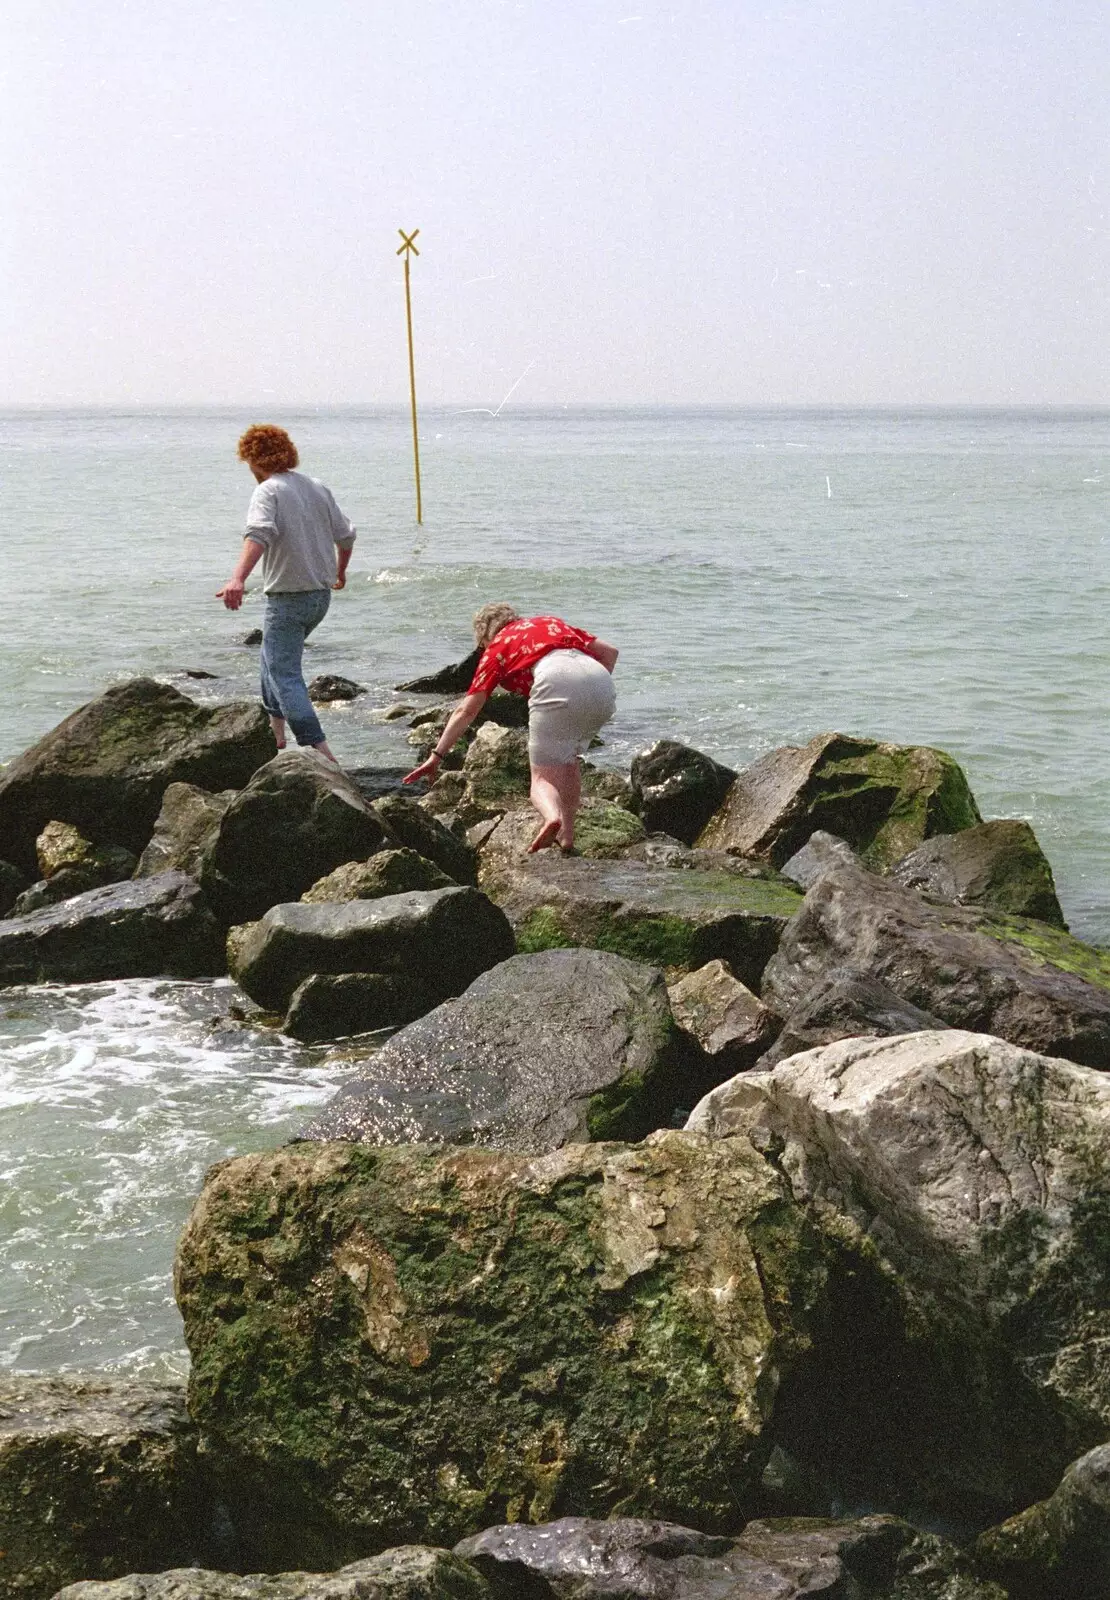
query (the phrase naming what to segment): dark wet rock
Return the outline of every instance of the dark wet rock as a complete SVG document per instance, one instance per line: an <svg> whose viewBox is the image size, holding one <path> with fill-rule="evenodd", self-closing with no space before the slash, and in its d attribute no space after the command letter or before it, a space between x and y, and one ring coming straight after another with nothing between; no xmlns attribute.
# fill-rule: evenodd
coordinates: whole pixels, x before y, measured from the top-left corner
<svg viewBox="0 0 1110 1600"><path fill-rule="evenodd" d="M568 1513L604 1517L617 1506L708 1527L733 1527L757 1492L777 1389L801 1355L826 1268L823 1248L771 1167L742 1139L729 1143L673 1132L653 1134L641 1145L579 1144L536 1158L485 1149L371 1148L342 1142L297 1144L214 1167L178 1247L176 1287L191 1355L190 1409L251 1565L333 1567L367 1548L409 1538L447 1544L479 1530L508 1505L541 1522L556 1504Z"/></svg>
<svg viewBox="0 0 1110 1600"><path fill-rule="evenodd" d="M420 805L416 800L405 794L393 793L373 801L372 809L391 840L397 845L415 852L435 864L457 883L477 884L477 861L474 851Z"/></svg>
<svg viewBox="0 0 1110 1600"><path fill-rule="evenodd" d="M285 1034L309 1044L336 1040L401 1025L420 1011L422 1003L419 991L398 978L379 973L314 974L300 983L293 993L282 1029Z"/></svg>
<svg viewBox="0 0 1110 1600"><path fill-rule="evenodd" d="M481 885L504 908L516 931L521 951L578 946L605 949L663 967L698 967L720 958L751 988L757 988L764 968L791 916L802 904L799 894L770 871L756 878L735 873L659 868L638 861L602 861L556 857L549 850L533 856L482 859Z"/></svg>
<svg viewBox="0 0 1110 1600"><path fill-rule="evenodd" d="M833 733L818 735L805 746L774 749L739 774L720 809L699 837L698 844L782 864L798 851L815 831L821 830L842 838L872 866L884 870L932 835L952 833L982 821L962 770L947 753L926 747L892 745Z"/></svg>
<svg viewBox="0 0 1110 1600"><path fill-rule="evenodd" d="M333 1573L288 1572L239 1575L225 1571L191 1568L159 1573L139 1572L110 1583L76 1583L63 1590L56 1600L161 1600L492 1600L485 1580L462 1559L446 1551L407 1545L350 1564Z"/></svg>
<svg viewBox="0 0 1110 1600"><path fill-rule="evenodd" d="M731 974L724 961L714 960L688 974L670 988L669 995L673 1015L678 1026L695 1041L722 1076L748 1069L772 1046L782 1027L782 1020L766 1008L755 994Z"/></svg>
<svg viewBox="0 0 1110 1600"><path fill-rule="evenodd" d="M977 905L1008 914L1032 918L1064 929L1066 925L1056 892L1051 868L1028 822L1016 821L990 821L957 833L928 840L893 866L890 874L899 884L932 897L963 904Z"/></svg>
<svg viewBox="0 0 1110 1600"><path fill-rule="evenodd" d="M135 877L149 877L168 870L180 871L199 878L205 853L215 837L220 822L238 791L229 789L214 793L192 784L178 783L169 785L165 793L152 836L138 863Z"/></svg>
<svg viewBox="0 0 1110 1600"><path fill-rule="evenodd" d="M813 1368L778 1414L777 1438L794 1457L839 1481L840 1493L882 1492L886 1503L926 1505L979 1525L1049 1493L1069 1460L1107 1437L1110 1411L1110 1076L978 1034L952 1030L873 1040L850 1039L788 1059L769 1072L745 1073L709 1093L690 1119L690 1129L731 1138L746 1131L845 1252L846 1275L829 1302L836 1312L815 1335Z"/></svg>
<svg viewBox="0 0 1110 1600"><path fill-rule="evenodd" d="M831 834L818 830L780 869L783 876L807 891L826 873L842 866L857 867L862 864L855 852L845 841Z"/></svg>
<svg viewBox="0 0 1110 1600"><path fill-rule="evenodd" d="M263 640L263 631L260 627L251 630L242 638L241 642L242 646L250 648L260 646Z"/></svg>
<svg viewBox="0 0 1110 1600"><path fill-rule="evenodd" d="M409 795L413 792L404 785L403 779L410 769L410 764L402 766L382 768L366 768L348 769L347 774L368 804L390 794Z"/></svg>
<svg viewBox="0 0 1110 1600"><path fill-rule="evenodd" d="M189 977L217 976L226 970L222 935L195 881L173 871L153 878L119 883L88 891L57 905L0 922L0 985L31 983L97 981L134 977L168 976Z"/></svg>
<svg viewBox="0 0 1110 1600"><path fill-rule="evenodd" d="M804 1001L789 1013L778 1037L756 1064L764 1070L795 1054L846 1038L890 1036L945 1028L945 1022L906 1001L886 985L856 970L842 968L829 971L809 990Z"/></svg>
<svg viewBox="0 0 1110 1600"><path fill-rule="evenodd" d="M903 1000L951 1026L989 1033L1036 1051L1110 1069L1110 956L1049 925L974 908L940 905L858 866L835 866L818 878L768 966L760 995L784 1018L807 1003L816 986L835 969L851 968L888 987Z"/></svg>
<svg viewBox="0 0 1110 1600"><path fill-rule="evenodd" d="M434 672L394 687L397 693L463 694L468 690L482 654L481 648L476 648L461 661Z"/></svg>
<svg viewBox="0 0 1110 1600"><path fill-rule="evenodd" d="M307 686L310 699L314 702L320 704L352 701L366 692L365 688L352 680L337 674L316 675Z"/></svg>
<svg viewBox="0 0 1110 1600"><path fill-rule="evenodd" d="M672 740L661 740L635 757L631 769L632 806L642 818L647 831L667 833L691 846L720 806L737 774L702 753Z"/></svg>
<svg viewBox="0 0 1110 1600"><path fill-rule="evenodd" d="M182 780L213 789L241 787L274 752L273 736L261 707L239 703L204 708L166 684L140 678L117 686L75 712L5 768L0 777L0 852L24 870L35 871L35 839L51 819L71 823L93 843L121 845L137 853L145 849L168 784Z"/></svg>
<svg viewBox="0 0 1110 1600"><path fill-rule="evenodd" d="M10 912L11 917L20 917L48 906L56 905L95 888L122 882L131 878L137 866L137 856L120 846L89 847L86 858L72 864L59 867L52 875L33 885L18 897Z"/></svg>
<svg viewBox="0 0 1110 1600"><path fill-rule="evenodd" d="M195 1436L186 1412L183 1386L70 1375L5 1377L0 1382L0 1545L4 1595L15 1600L43 1600L78 1578L111 1579L139 1568L161 1568L215 1553L206 1547L211 1513L197 1467Z"/></svg>
<svg viewBox="0 0 1110 1600"><path fill-rule="evenodd" d="M0 859L0 919L9 916L14 903L29 885L26 874L9 862Z"/></svg>
<svg viewBox="0 0 1110 1600"><path fill-rule="evenodd" d="M1110 1445L1101 1445L1070 1465L1052 1496L982 1534L973 1551L978 1568L1004 1585L1011 1600L1105 1600L1110 1588Z"/></svg>
<svg viewBox="0 0 1110 1600"><path fill-rule="evenodd" d="M482 972L515 953L512 931L503 913L475 888L461 886L336 904L285 903L273 907L260 920L233 931L227 945L233 975L250 998L269 1011L285 1011L297 986L313 974L380 973L401 980L412 999L413 1016L460 992Z"/></svg>
<svg viewBox="0 0 1110 1600"><path fill-rule="evenodd" d="M385 849L364 862L350 862L336 869L311 886L300 898L306 903L339 903L360 899L374 899L415 890L429 890L454 886L455 881L429 860L410 849Z"/></svg>
<svg viewBox="0 0 1110 1600"><path fill-rule="evenodd" d="M488 1578L496 1600L524 1600L554 1596L558 1600L801 1600L805 1596L827 1596L829 1600L1007 1600L994 1584L976 1580L966 1557L942 1539L917 1533L909 1524L889 1516L866 1516L854 1520L790 1519L749 1522L738 1537L716 1537L671 1523L619 1517L604 1521L569 1516L540 1526L512 1524L493 1527L460 1542L455 1550Z"/></svg>
<svg viewBox="0 0 1110 1600"><path fill-rule="evenodd" d="M217 913L231 924L257 918L274 905L295 901L321 877L348 861L366 859L385 844L384 828L353 783L336 765L314 751L284 751L257 772L224 813L204 857L201 879Z"/></svg>
<svg viewBox="0 0 1110 1600"><path fill-rule="evenodd" d="M676 1105L692 1106L705 1076L683 1058L660 970L595 950L553 950L506 960L477 979L465 992L394 1035L303 1132L304 1139L349 1139L371 1144L480 1143L518 1151L543 1152L569 1143L611 1138L634 1139L667 1124Z"/></svg>
<svg viewBox="0 0 1110 1600"><path fill-rule="evenodd" d="M201 681L216 681L219 675L206 669L192 668L183 669L182 675L190 679Z"/></svg>

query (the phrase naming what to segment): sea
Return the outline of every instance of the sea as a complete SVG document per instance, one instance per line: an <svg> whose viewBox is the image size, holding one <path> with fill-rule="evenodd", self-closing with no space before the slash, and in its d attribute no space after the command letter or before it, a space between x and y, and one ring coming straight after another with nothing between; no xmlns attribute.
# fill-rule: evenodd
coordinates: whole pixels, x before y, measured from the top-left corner
<svg viewBox="0 0 1110 1600"><path fill-rule="evenodd" d="M135 674L155 675L207 703L254 694L257 651L243 640L262 618L257 584L235 615L214 598L237 556L252 481L234 451L248 423L275 420L291 430L307 471L327 482L360 531L347 585L308 647L308 673L344 673L366 687L361 698L323 711L326 734L343 764L399 767L411 758L404 724L387 718L398 683L462 657L470 649L469 618L482 602L505 599L527 614L558 613L618 646L618 711L597 761L619 767L660 736L680 739L735 767L826 729L943 747L963 764L984 817L1027 818L1051 860L1068 924L1081 938L1110 945L1110 743L1105 726L1110 580L1110 411L427 408L420 419L423 524L416 523L411 426L404 409L255 408L0 411L0 570L7 599L1 641L0 762L8 761L90 697ZM341 1055L228 1023L235 987L224 982L140 981L0 990L0 1371L90 1370L156 1378L182 1376L188 1364L170 1282L175 1241L210 1163L283 1142L352 1070Z"/></svg>

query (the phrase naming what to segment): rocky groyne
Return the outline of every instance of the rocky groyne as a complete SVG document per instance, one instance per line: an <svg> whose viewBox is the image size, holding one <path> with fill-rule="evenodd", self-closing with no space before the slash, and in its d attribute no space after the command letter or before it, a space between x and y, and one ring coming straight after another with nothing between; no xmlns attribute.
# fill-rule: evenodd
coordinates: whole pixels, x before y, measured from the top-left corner
<svg viewBox="0 0 1110 1600"><path fill-rule="evenodd" d="M1069 935L1045 857L1026 822L983 819L962 770L946 753L830 733L769 754L739 774L672 740L642 752L627 775L587 768L577 854L528 856L527 758L520 705L496 705L429 792L414 797L391 772L343 774L313 754L277 752L252 707L206 711L164 686L139 679L108 691L0 773L0 984L231 972L255 1006L247 1025L341 1045L353 1071L343 1090L287 1146L213 1168L180 1240L174 1283L192 1361L187 1394L98 1378L29 1378L0 1387L0 1593L29 1600L218 1597L764 1597L851 1600L1107 1600L1110 1571L1110 956ZM443 711L407 706L414 744L436 737ZM409 694L447 692L435 678L406 686Z"/></svg>

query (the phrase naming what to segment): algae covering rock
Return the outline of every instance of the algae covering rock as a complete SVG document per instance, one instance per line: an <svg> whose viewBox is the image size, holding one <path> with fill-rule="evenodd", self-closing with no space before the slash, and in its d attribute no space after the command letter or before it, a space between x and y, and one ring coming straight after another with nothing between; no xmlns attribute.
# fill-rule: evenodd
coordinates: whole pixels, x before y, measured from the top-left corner
<svg viewBox="0 0 1110 1600"><path fill-rule="evenodd" d="M720 806L737 775L702 753L672 740L661 740L634 758L631 769L632 803L648 831L666 833L690 847Z"/></svg>
<svg viewBox="0 0 1110 1600"><path fill-rule="evenodd" d="M746 1073L710 1093L689 1120L693 1130L732 1137L743 1131L773 1158L799 1200L857 1255L854 1303L842 1305L840 1349L797 1405L795 1447L873 1487L883 1481L967 1517L995 1506L1019 1506L1048 1493L1069 1459L1107 1436L1110 1412L1110 1076L977 1034L954 1030L883 1040L849 1040L795 1056L769 1072ZM866 1472L848 1459L874 1453ZM865 1293L869 1261L881 1274Z"/></svg>
<svg viewBox="0 0 1110 1600"><path fill-rule="evenodd" d="M224 813L203 861L202 882L218 914L231 924L258 918L272 906L295 901L326 873L351 860L364 860L385 844L385 831L352 781L324 756L314 751L286 750L258 771Z"/></svg>
<svg viewBox="0 0 1110 1600"><path fill-rule="evenodd" d="M932 839L911 852L891 869L891 876L903 886L937 898L1031 918L1062 928L1066 925L1056 893L1051 868L1029 824L1023 821L990 821L954 834Z"/></svg>
<svg viewBox="0 0 1110 1600"><path fill-rule="evenodd" d="M535 856L483 858L482 885L506 912L515 929L520 951L577 946L600 948L663 967L697 967L721 958L748 987L757 988L763 971L786 926L803 901L795 889L772 872L754 867L751 877L735 872L659 867L638 861L599 861L554 857L547 852Z"/></svg>
<svg viewBox="0 0 1110 1600"><path fill-rule="evenodd" d="M373 899L414 890L428 890L454 886L455 881L429 860L409 849L386 849L366 861L347 863L318 880L300 897L304 903L339 903L359 899Z"/></svg>
<svg viewBox="0 0 1110 1600"><path fill-rule="evenodd" d="M590 859L614 859L645 839L644 825L639 818L623 807L604 800L587 800L579 811L576 821L574 854ZM497 881L513 864L527 856L529 845L541 826L541 820L531 805L518 805L494 822L480 846L479 863L479 881Z"/></svg>
<svg viewBox="0 0 1110 1600"><path fill-rule="evenodd" d="M186 1413L182 1386L62 1375L9 1377L0 1380L0 1589L9 1600L43 1600L77 1578L115 1578L137 1568L160 1568L208 1555L213 1514L198 1472L195 1435Z"/></svg>
<svg viewBox="0 0 1110 1600"><path fill-rule="evenodd" d="M818 735L805 746L776 748L740 773L715 817L708 823L697 841L700 845L764 859L782 866L818 829L837 836L857 850L869 864L881 870L895 863L928 837L957 832L982 820L962 770L947 753L926 747L901 746L829 733Z"/></svg>
<svg viewBox="0 0 1110 1600"><path fill-rule="evenodd" d="M303 1131L304 1139L349 1139L371 1144L481 1143L519 1151L540 1152L573 1142L611 1138L635 1139L668 1122L677 1105L693 1106L706 1075L683 1056L660 970L598 950L555 950L512 958L481 975L465 992L394 1035Z"/></svg>
<svg viewBox="0 0 1110 1600"><path fill-rule="evenodd" d="M432 862L457 883L477 884L477 866L475 854L465 842L457 838L421 805L407 795L388 794L373 802L372 809L391 840L398 846L412 850Z"/></svg>
<svg viewBox="0 0 1110 1600"><path fill-rule="evenodd" d="M462 825L468 826L517 806L529 794L530 778L526 732L488 723L479 728L467 750L461 774L444 773L432 787L425 799L425 809L435 815L454 815Z"/></svg>
<svg viewBox="0 0 1110 1600"><path fill-rule="evenodd" d="M455 1550L487 1576L497 1600L549 1595L570 1600L774 1600L801 1600L805 1596L827 1595L828 1600L1007 1600L997 1585L976 1579L968 1559L943 1539L918 1533L908 1524L889 1516L867 1516L852 1520L804 1518L752 1521L734 1538L715 1536L670 1523L621 1517L604 1521L570 1517L536 1527L518 1524L491 1528L458 1544Z"/></svg>
<svg viewBox="0 0 1110 1600"><path fill-rule="evenodd" d="M978 1567L1004 1583L1011 1600L1104 1600L1110 1589L1110 1445L1101 1445L1071 1465L1051 1497L979 1536L974 1553Z"/></svg>
<svg viewBox="0 0 1110 1600"><path fill-rule="evenodd" d="M110 1583L78 1582L62 1590L56 1600L166 1600L492 1600L489 1587L473 1567L448 1551L409 1545L389 1550L328 1573L291 1572L238 1575L231 1572L189 1568L157 1573L138 1572Z"/></svg>
<svg viewBox="0 0 1110 1600"><path fill-rule="evenodd" d="M227 949L232 974L249 996L265 1009L284 1012L297 986L314 974L381 973L401 981L411 1004L407 1015L394 1019L403 1022L467 987L481 972L516 953L512 932L505 915L476 889L456 885L447 889L411 892L373 900L315 904L295 903L276 906L257 922L231 932Z"/></svg>
<svg viewBox="0 0 1110 1600"><path fill-rule="evenodd" d="M803 1006L835 970L847 968L885 986L902 1000L953 1027L989 1033L1034 1050L1100 1068L1110 1068L1110 956L1046 924L974 908L936 904L858 866L833 863L814 882L767 968L761 993L764 1001L785 1018Z"/></svg>
<svg viewBox="0 0 1110 1600"><path fill-rule="evenodd" d="M0 853L26 871L35 871L34 843L45 824L54 819L70 823L95 844L117 844L138 854L148 841L168 784L182 780L213 789L241 787L274 753L274 740L261 707L241 703L205 708L165 684L141 678L114 687L73 714L11 763L0 776Z"/></svg>
<svg viewBox="0 0 1110 1600"><path fill-rule="evenodd" d="M212 1170L180 1242L175 1282L191 1355L190 1406L241 1540L259 1566L333 1566L396 1539L452 1542L494 1521L650 1511L710 1528L730 1527L758 1484L777 1387L806 1347L808 1318L825 1290L825 1252L777 1174L743 1141L713 1141L670 1131L637 1146L581 1145L536 1158L486 1150L306 1144L234 1160Z"/></svg>
<svg viewBox="0 0 1110 1600"><path fill-rule="evenodd" d="M82 893L60 904L0 922L0 985L55 982L80 982L155 976L195 977L218 976L226 970L223 937L195 881L172 871L146 880L120 883Z"/></svg>
<svg viewBox="0 0 1110 1600"><path fill-rule="evenodd" d="M141 856L135 873L136 877L148 877L167 870L177 870L199 878L205 853L216 834L219 824L238 791L230 789L212 793L194 784L177 783L167 786L152 836Z"/></svg>

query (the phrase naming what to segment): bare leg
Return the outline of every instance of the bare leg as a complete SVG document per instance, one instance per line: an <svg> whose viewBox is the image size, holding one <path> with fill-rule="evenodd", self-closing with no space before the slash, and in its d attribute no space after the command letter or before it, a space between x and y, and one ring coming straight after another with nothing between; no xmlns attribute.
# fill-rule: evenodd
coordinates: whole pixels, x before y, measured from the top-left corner
<svg viewBox="0 0 1110 1600"><path fill-rule="evenodd" d="M580 769L577 760L563 765L538 765L532 767L531 801L543 819L543 826L528 849L533 852L558 842L568 849L573 847L575 818L580 800Z"/></svg>
<svg viewBox="0 0 1110 1600"><path fill-rule="evenodd" d="M286 748L287 740L287 732L285 718L271 714L269 718L275 741L279 750Z"/></svg>
<svg viewBox="0 0 1110 1600"><path fill-rule="evenodd" d="M338 766L339 764L337 759L331 750L326 741L321 741L312 747L321 753L334 764Z"/></svg>

